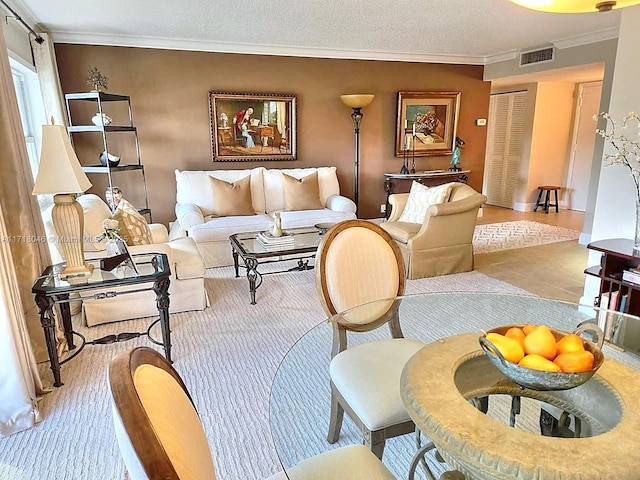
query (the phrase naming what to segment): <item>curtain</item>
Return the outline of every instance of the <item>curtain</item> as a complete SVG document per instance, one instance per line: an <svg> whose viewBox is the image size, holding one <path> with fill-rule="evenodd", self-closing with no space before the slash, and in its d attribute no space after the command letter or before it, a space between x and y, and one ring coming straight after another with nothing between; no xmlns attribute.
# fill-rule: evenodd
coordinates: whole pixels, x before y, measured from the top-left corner
<svg viewBox="0 0 640 480"><path fill-rule="evenodd" d="M38 312L31 291L33 283L49 260L43 226L37 203L31 194L33 184L8 57L3 28L0 26L0 366L0 435L4 436L29 428L41 419L36 403L36 394L43 393L42 383L38 374L32 343L39 349L45 350Z"/></svg>
<svg viewBox="0 0 640 480"><path fill-rule="evenodd" d="M277 128L282 137L284 136L286 127L286 102L276 102Z"/></svg>
<svg viewBox="0 0 640 480"><path fill-rule="evenodd" d="M66 108L60 82L55 53L54 45L48 33L41 33L40 35L44 40L43 44L39 44L31 37L31 45L41 90L47 122L53 118L56 125L67 125L67 119Z"/></svg>

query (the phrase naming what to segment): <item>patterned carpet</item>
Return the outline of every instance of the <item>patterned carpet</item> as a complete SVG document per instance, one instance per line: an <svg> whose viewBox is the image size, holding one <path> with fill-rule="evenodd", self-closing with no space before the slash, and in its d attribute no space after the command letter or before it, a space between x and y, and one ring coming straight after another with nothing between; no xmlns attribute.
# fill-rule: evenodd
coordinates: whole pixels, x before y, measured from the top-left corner
<svg viewBox="0 0 640 480"><path fill-rule="evenodd" d="M481 254L535 246L579 239L580 232L564 228L527 220L480 225L476 225L473 239L474 253Z"/></svg>

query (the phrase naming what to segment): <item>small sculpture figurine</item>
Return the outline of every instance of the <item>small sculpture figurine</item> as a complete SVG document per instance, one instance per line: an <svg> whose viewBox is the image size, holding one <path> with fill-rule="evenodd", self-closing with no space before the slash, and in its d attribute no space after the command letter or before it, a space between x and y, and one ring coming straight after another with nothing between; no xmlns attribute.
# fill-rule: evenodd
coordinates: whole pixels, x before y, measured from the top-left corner
<svg viewBox="0 0 640 480"><path fill-rule="evenodd" d="M459 165L460 161L460 149L464 147L465 143L461 138L457 137L455 139L455 147L452 154L450 171L459 171L462 169Z"/></svg>
<svg viewBox="0 0 640 480"><path fill-rule="evenodd" d="M280 212L275 212L274 215L274 224L271 230L271 234L275 237L281 237L283 234L281 226L281 217Z"/></svg>

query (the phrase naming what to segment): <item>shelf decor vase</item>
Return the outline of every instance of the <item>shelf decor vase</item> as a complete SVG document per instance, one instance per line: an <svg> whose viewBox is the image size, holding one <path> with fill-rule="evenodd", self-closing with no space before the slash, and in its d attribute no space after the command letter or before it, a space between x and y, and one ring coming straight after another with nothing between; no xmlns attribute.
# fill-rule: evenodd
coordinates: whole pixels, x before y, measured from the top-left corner
<svg viewBox="0 0 640 480"><path fill-rule="evenodd" d="M115 238L111 239L108 239L106 243L106 255L107 257L111 257L119 255L120 253L119 249L118 244Z"/></svg>

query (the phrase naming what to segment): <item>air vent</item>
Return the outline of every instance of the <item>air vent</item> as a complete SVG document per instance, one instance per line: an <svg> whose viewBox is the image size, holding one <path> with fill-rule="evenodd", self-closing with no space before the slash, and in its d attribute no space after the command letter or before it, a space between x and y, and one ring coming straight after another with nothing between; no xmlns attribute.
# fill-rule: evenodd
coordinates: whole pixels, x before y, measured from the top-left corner
<svg viewBox="0 0 640 480"><path fill-rule="evenodd" d="M554 47L549 47L547 48L530 51L520 53L520 66L522 66L539 63L553 61L554 55Z"/></svg>

